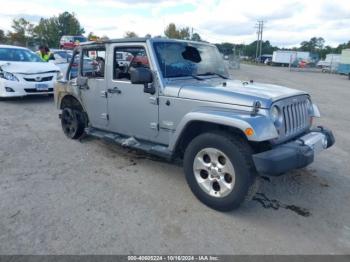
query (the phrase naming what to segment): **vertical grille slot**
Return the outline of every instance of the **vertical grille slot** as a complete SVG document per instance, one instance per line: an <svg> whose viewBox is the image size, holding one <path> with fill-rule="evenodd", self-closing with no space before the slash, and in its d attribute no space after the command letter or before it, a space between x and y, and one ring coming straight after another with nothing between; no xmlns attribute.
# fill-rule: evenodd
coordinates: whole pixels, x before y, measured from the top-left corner
<svg viewBox="0 0 350 262"><path fill-rule="evenodd" d="M303 97L301 98L299 97L297 101L294 100L292 103L290 100L282 101L280 102L283 115L284 122L282 126L284 132L281 132L287 137L292 136L297 133L303 130L309 126L309 123L308 118L309 118L307 109L306 105L306 101L307 97Z"/></svg>

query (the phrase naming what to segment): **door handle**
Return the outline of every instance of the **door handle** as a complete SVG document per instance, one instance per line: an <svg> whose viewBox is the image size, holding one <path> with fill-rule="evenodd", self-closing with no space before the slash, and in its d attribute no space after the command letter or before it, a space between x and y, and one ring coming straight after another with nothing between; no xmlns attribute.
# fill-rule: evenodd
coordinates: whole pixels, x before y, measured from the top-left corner
<svg viewBox="0 0 350 262"><path fill-rule="evenodd" d="M107 89L107 92L113 94L113 93L120 94L121 94L121 90L117 87L114 87L114 88Z"/></svg>

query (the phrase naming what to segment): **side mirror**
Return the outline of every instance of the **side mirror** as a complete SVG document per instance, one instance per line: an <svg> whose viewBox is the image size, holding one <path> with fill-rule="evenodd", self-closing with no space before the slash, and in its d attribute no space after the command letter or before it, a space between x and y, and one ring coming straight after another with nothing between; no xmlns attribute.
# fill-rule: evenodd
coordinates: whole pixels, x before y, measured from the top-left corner
<svg viewBox="0 0 350 262"><path fill-rule="evenodd" d="M138 68L132 67L131 66L129 73L130 71L130 75L131 83L134 84L147 84L152 82L153 80L153 76L151 70L147 68L141 67L136 67Z"/></svg>

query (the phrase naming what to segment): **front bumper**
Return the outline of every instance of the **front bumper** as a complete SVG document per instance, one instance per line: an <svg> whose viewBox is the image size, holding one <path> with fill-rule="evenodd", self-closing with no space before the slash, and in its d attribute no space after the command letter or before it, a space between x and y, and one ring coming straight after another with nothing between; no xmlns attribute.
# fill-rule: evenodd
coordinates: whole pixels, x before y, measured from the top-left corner
<svg viewBox="0 0 350 262"><path fill-rule="evenodd" d="M253 155L253 159L256 169L259 174L275 176L280 175L291 170L305 167L314 161L315 154L316 154L332 146L336 142L331 131L322 127L312 130L307 134L291 142L280 145L270 150Z"/></svg>
<svg viewBox="0 0 350 262"><path fill-rule="evenodd" d="M56 78L53 75L53 80L38 83L36 82L28 82L22 79L19 79L19 81L11 81L3 79L0 79L0 97L6 98L7 97L20 97L30 95L38 95L53 94L54 88L54 82ZM48 87L44 90L41 90L37 88L36 84L44 84ZM7 91L9 90L9 87L11 91Z"/></svg>

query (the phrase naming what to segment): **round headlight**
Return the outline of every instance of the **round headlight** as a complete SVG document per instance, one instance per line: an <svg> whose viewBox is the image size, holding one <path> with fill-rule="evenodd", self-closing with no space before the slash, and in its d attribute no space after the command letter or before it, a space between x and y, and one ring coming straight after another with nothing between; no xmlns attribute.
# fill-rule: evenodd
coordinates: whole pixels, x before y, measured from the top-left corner
<svg viewBox="0 0 350 262"><path fill-rule="evenodd" d="M275 124L280 120L281 114L280 110L277 106L273 106L271 109L270 114L272 120Z"/></svg>

